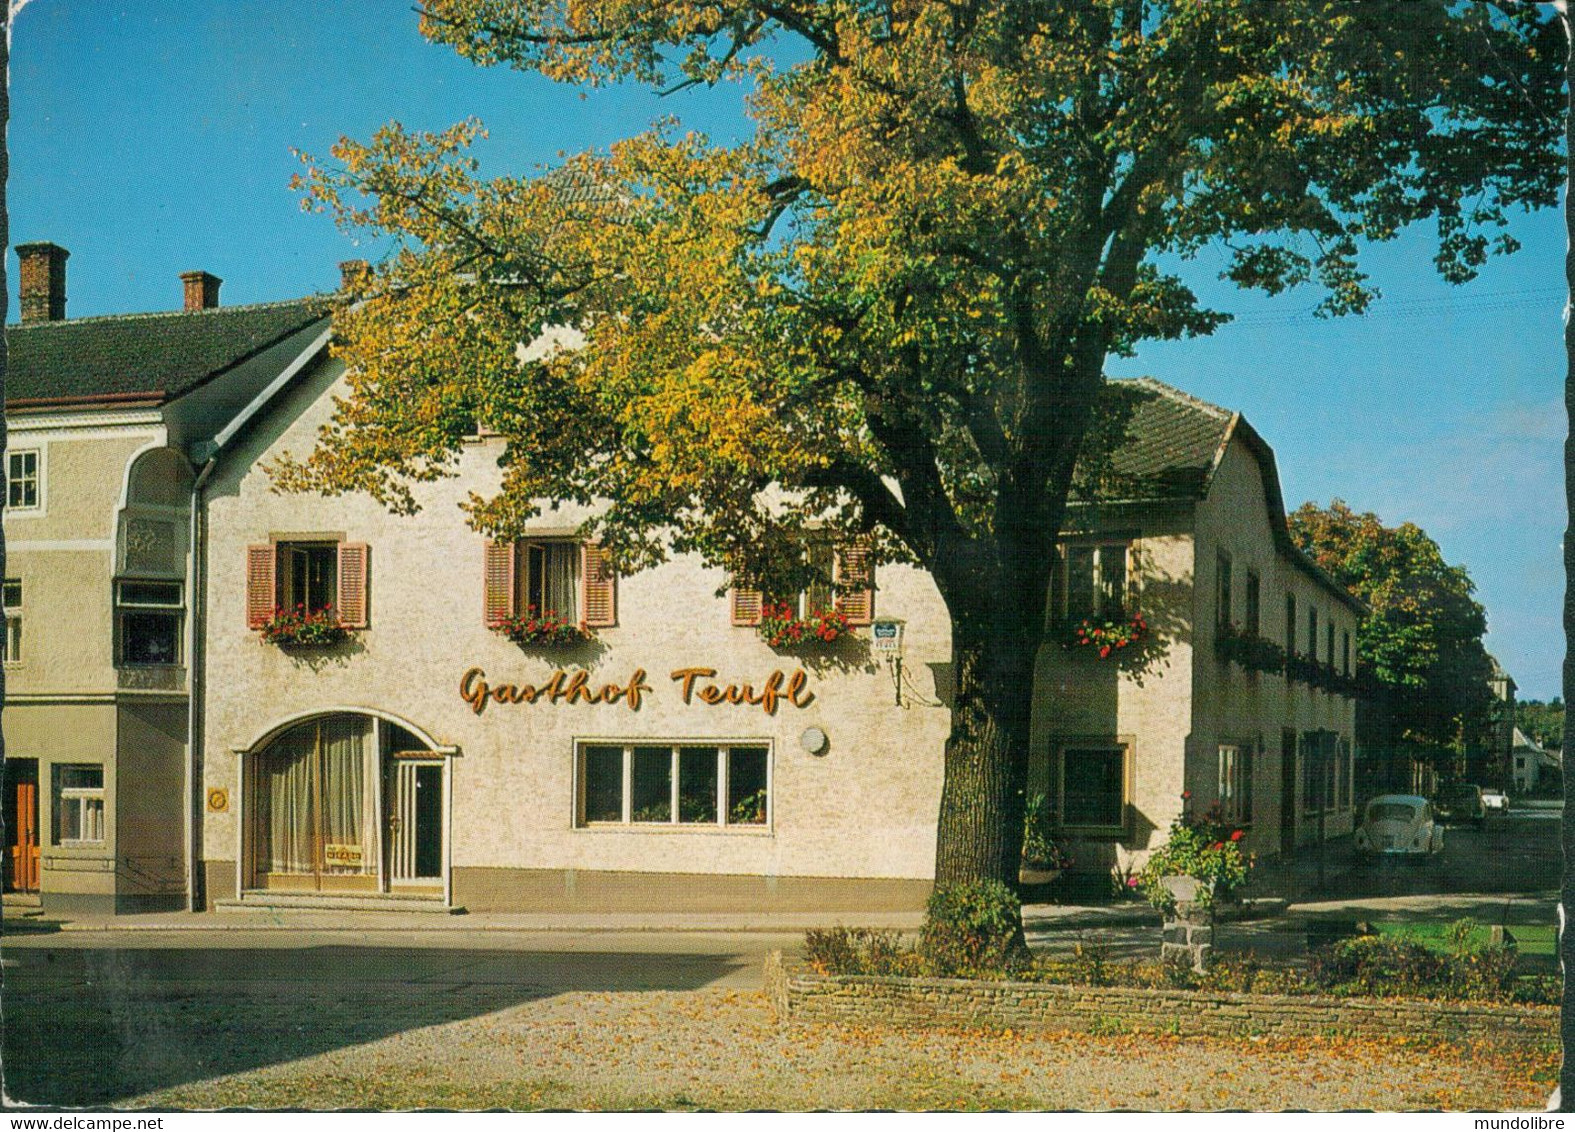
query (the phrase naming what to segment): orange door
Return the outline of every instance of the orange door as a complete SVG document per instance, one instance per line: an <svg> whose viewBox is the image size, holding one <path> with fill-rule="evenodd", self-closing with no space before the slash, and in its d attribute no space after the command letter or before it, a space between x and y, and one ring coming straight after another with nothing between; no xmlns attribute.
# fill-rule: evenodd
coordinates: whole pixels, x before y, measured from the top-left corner
<svg viewBox="0 0 1575 1132"><path fill-rule="evenodd" d="M14 891L33 892L38 891L40 856L38 830L37 781L20 781L15 784L15 825L10 847L11 885Z"/></svg>

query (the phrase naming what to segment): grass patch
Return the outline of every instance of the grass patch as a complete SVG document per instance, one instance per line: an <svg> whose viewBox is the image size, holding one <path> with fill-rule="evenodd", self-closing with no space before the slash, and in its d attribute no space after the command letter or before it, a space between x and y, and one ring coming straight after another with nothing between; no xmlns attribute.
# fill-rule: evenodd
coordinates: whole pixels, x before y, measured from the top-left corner
<svg viewBox="0 0 1575 1132"><path fill-rule="evenodd" d="M1396 937L1418 943L1432 951L1450 955L1455 949L1455 925L1429 922L1423 923L1377 922L1372 927L1381 936ZM1550 925L1512 925L1508 929L1522 955L1554 956L1556 947L1556 929ZM1491 927L1474 923L1465 934L1465 941L1468 946L1479 949L1491 944Z"/></svg>

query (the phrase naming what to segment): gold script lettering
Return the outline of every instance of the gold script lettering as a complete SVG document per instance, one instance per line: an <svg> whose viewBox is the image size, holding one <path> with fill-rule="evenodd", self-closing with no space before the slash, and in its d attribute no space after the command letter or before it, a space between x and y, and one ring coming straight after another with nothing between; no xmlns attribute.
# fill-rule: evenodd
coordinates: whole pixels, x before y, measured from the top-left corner
<svg viewBox="0 0 1575 1132"><path fill-rule="evenodd" d="M501 683L494 685L488 683L483 668L473 666L463 674L459 689L460 695L478 716L482 714L489 700L501 704L535 703L543 697L552 703L614 704L622 700L632 710L638 710L642 701L642 695L651 691L644 669L636 669L626 685L608 684L596 690L590 686L588 672L578 671L571 676L562 670L555 670L543 685Z"/></svg>

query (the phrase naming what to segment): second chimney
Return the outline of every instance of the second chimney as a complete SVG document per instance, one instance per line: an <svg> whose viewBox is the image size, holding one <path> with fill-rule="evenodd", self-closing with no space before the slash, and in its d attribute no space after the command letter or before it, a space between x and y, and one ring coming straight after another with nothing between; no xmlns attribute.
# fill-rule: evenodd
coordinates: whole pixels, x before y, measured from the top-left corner
<svg viewBox="0 0 1575 1132"><path fill-rule="evenodd" d="M191 271L182 273L180 277L184 286L184 311L194 311L215 308L219 305L219 289L223 280L205 271Z"/></svg>
<svg viewBox="0 0 1575 1132"><path fill-rule="evenodd" d="M50 242L36 242L16 246L15 250L20 264L20 306L21 322L28 323L64 320L66 305L66 261L70 253L64 248Z"/></svg>

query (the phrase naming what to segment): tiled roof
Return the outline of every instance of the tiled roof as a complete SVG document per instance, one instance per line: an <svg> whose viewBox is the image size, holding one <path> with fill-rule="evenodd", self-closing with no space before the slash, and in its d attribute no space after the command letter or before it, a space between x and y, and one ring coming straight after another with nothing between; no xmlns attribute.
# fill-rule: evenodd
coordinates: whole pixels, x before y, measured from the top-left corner
<svg viewBox="0 0 1575 1132"><path fill-rule="evenodd" d="M1114 407L1118 422L1111 427L1122 433L1111 445L1099 495L1132 499L1201 498L1233 416L1229 411L1198 399L1152 378L1110 380L1106 387L1107 404Z"/></svg>
<svg viewBox="0 0 1575 1132"><path fill-rule="evenodd" d="M111 316L10 325L5 328L7 342L6 401L9 405L144 397L162 402L180 396L328 315L329 300L321 296L293 301L176 312Z"/></svg>

